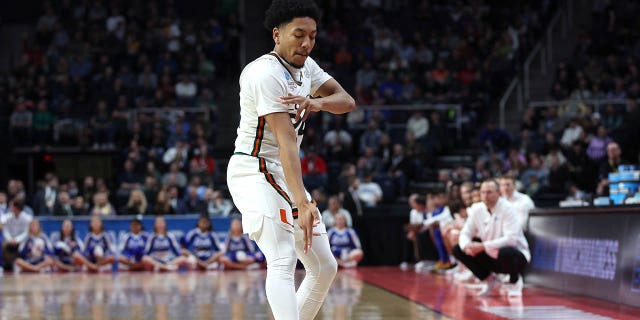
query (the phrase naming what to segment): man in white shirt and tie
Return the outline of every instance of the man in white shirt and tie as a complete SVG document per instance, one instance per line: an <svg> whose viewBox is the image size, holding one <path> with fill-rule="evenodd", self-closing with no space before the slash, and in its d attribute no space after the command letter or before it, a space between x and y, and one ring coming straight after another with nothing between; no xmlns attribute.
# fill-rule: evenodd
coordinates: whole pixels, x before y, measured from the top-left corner
<svg viewBox="0 0 640 320"><path fill-rule="evenodd" d="M467 209L469 216L461 232L458 245L453 248L453 253L456 258L473 272L478 279L485 281L486 285L478 295L483 296L488 296L500 294L501 281L495 274L510 274L510 283L508 287L509 295L521 295L523 282L520 275L530 260L529 246L521 228L520 219L517 214L517 209L505 199L500 197L499 186L498 182L494 180L488 180L483 182L480 189L482 202Z"/></svg>

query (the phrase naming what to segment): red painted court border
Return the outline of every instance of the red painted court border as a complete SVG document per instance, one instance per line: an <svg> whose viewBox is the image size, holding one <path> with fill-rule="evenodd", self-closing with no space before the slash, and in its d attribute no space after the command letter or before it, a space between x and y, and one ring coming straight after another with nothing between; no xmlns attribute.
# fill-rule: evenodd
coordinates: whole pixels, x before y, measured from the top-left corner
<svg viewBox="0 0 640 320"><path fill-rule="evenodd" d="M535 287L524 289L522 298L509 298L505 296L485 298L479 298L475 296L477 290L471 289L463 284L454 283L451 276L426 273L417 273L412 270L403 271L397 267L359 267L352 275L367 283L381 288L424 306L442 315L456 319L472 319L476 320L500 319L504 318L482 311L479 307L508 306L518 307L537 306L561 306L615 319L627 320L640 319L640 309L586 297L573 295L553 290Z"/></svg>

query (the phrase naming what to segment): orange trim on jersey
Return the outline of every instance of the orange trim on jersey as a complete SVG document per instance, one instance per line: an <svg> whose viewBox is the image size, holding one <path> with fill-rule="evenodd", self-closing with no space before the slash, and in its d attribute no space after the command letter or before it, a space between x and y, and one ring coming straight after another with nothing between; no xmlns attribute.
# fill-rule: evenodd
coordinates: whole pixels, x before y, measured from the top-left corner
<svg viewBox="0 0 640 320"><path fill-rule="evenodd" d="M287 221L286 210L284 209L280 209L280 217L281 221L285 223L286 224L293 226L292 224Z"/></svg>
<svg viewBox="0 0 640 320"><path fill-rule="evenodd" d="M272 174L268 172L265 159L259 157L259 169L261 173L263 173L266 179L269 183L287 202L290 206L292 206L292 202L286 192L279 186L275 180L275 179ZM298 217L295 213L294 218Z"/></svg>
<svg viewBox="0 0 640 320"><path fill-rule="evenodd" d="M258 125L256 129L256 136L255 136L253 149L251 153L252 156L257 157L259 153L262 141L264 134L265 118L263 117L259 117L259 120Z"/></svg>

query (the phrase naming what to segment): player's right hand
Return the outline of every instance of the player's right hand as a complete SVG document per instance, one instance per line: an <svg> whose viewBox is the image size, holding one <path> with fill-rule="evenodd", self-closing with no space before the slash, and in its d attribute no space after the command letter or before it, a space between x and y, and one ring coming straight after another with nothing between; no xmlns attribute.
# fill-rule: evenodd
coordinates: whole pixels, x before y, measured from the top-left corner
<svg viewBox="0 0 640 320"><path fill-rule="evenodd" d="M298 223L302 230L304 234L304 241L305 243L304 250L305 255L311 247L312 243L313 233L313 228L319 218L317 206L312 203L308 202L298 206Z"/></svg>

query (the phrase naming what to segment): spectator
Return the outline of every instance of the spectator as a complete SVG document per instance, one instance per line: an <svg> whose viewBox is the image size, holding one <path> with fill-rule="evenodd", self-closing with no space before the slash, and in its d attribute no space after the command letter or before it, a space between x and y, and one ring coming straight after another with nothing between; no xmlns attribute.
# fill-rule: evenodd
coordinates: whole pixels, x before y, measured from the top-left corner
<svg viewBox="0 0 640 320"><path fill-rule="evenodd" d="M571 118L569 122L569 126L563 131L562 137L560 140L560 144L565 148L570 148L573 143L574 142L579 139L583 131L582 127L578 123L578 118Z"/></svg>
<svg viewBox="0 0 640 320"><path fill-rule="evenodd" d="M337 117L335 122L333 122L333 128L326 133L323 140L325 144L328 161L344 162L351 157L352 137L348 131L342 128L343 120L338 120L344 118Z"/></svg>
<svg viewBox="0 0 640 320"><path fill-rule="evenodd" d="M58 192L57 200L53 208L52 215L57 216L61 216L70 217L74 216L74 212L71 197L70 199L69 193L65 191Z"/></svg>
<svg viewBox="0 0 640 320"><path fill-rule="evenodd" d="M520 275L530 260L529 246L522 230L520 220L515 213L513 206L505 199L500 198L499 187L498 183L494 181L484 181L480 188L482 203L468 209L470 215L459 236L459 244L454 247L453 252L455 257L473 272L476 277L485 283L485 287L479 292L479 296L497 295L502 284L496 273L505 273L510 276L508 294L515 296L521 295L523 283Z"/></svg>
<svg viewBox="0 0 640 320"><path fill-rule="evenodd" d="M420 111L415 111L409 119L406 126L407 127L407 131L412 132L416 140L424 142L426 140L429 129L429 122Z"/></svg>
<svg viewBox="0 0 640 320"><path fill-rule="evenodd" d="M523 185L525 189L529 188L535 182L543 185L547 185L548 171L543 166L542 161L539 155L533 153L529 155L529 167L524 170L520 176L520 181ZM527 194L531 195L530 193Z"/></svg>
<svg viewBox="0 0 640 320"><path fill-rule="evenodd" d="M27 104L32 104L32 102L28 101L19 100L10 116L9 131L11 139L15 146L22 147L31 145L32 141L32 130L33 116L32 112L27 109Z"/></svg>
<svg viewBox="0 0 640 320"><path fill-rule="evenodd" d="M93 197L93 207L91 210L91 215L104 216L111 216L116 215L116 211L109 201L107 193L103 192L97 192Z"/></svg>
<svg viewBox="0 0 640 320"><path fill-rule="evenodd" d="M196 213L203 214L205 211L205 203L198 195L198 190L197 186L190 185L187 190L184 201L184 207L182 212L178 211L179 214L192 213Z"/></svg>
<svg viewBox="0 0 640 320"><path fill-rule="evenodd" d="M506 150L510 144L511 140L507 132L501 129L496 126L495 122L489 121L485 128L480 132L479 136L480 144L485 147L489 150L498 152Z"/></svg>
<svg viewBox="0 0 640 320"><path fill-rule="evenodd" d="M511 174L504 174L499 180L499 189L501 196L509 202L517 211L517 215L523 230L525 230L528 222L529 212L536 207L532 199L527 195L516 190L516 179Z"/></svg>
<svg viewBox="0 0 640 320"><path fill-rule="evenodd" d="M37 215L51 215L57 198L59 183L58 178L51 174L48 174L47 177L46 187L38 191L34 197L34 208Z"/></svg>
<svg viewBox="0 0 640 320"><path fill-rule="evenodd" d="M602 163L599 167L598 176L598 182L596 192L599 195L608 195L609 188L609 179L608 177L609 173L615 173L619 172L619 166L621 163L621 149L618 143L614 142L609 142L607 145L607 161Z"/></svg>
<svg viewBox="0 0 640 320"><path fill-rule="evenodd" d="M321 188L326 188L327 184L327 168L325 160L317 153L314 147L310 147L307 151L306 155L302 158L301 163L302 175L305 186L310 190Z"/></svg>
<svg viewBox="0 0 640 320"><path fill-rule="evenodd" d="M359 217L363 215L363 201L360 199L358 191L360 184L360 180L354 175L347 177L348 181L345 191L341 192L342 200L344 207L347 211L356 213Z"/></svg>
<svg viewBox="0 0 640 320"><path fill-rule="evenodd" d="M604 115L602 121L603 126L610 132L614 131L618 129L622 126L623 122L623 118L621 114L617 111L615 106L612 104L608 104Z"/></svg>
<svg viewBox="0 0 640 320"><path fill-rule="evenodd" d="M178 140L174 146L167 149L163 156L162 161L167 165L177 162L179 168L183 168L188 161L188 157L189 147L188 143L184 140Z"/></svg>
<svg viewBox="0 0 640 320"><path fill-rule="evenodd" d="M50 267L54 265L53 260L49 257L53 252L53 250L50 241L42 231L39 220L34 219L30 221L28 228L28 236L25 241L20 243L19 250L19 256L15 261L14 273L25 272L32 272L51 271Z"/></svg>
<svg viewBox="0 0 640 320"><path fill-rule="evenodd" d="M127 215L142 215L147 214L150 212L146 197L143 191L139 189L133 189L129 194L129 198L125 207L121 209L121 213Z"/></svg>
<svg viewBox="0 0 640 320"><path fill-rule="evenodd" d="M171 207L172 208L174 213L178 214L182 214L186 213L186 209L184 201L181 199L179 199L179 192L177 187L175 186L170 186L168 190L168 202Z"/></svg>
<svg viewBox="0 0 640 320"><path fill-rule="evenodd" d="M547 156L549 164L548 169L549 171L548 186L546 186L545 191L552 193L556 193L560 194L565 193L569 185L570 179L570 173L565 161L561 160L562 154L558 152L559 153L551 153Z"/></svg>
<svg viewBox="0 0 640 320"><path fill-rule="evenodd" d="M132 191L141 187L142 183L142 178L135 170L135 163L130 159L126 159L123 166L123 171L120 172L117 180L119 188L118 187L117 193L118 203L123 203L129 196Z"/></svg>
<svg viewBox="0 0 640 320"><path fill-rule="evenodd" d="M188 74L183 74L180 82L176 83L175 88L176 100L176 104L180 107L192 107L195 103L198 88L191 78Z"/></svg>
<svg viewBox="0 0 640 320"><path fill-rule="evenodd" d="M382 189L378 183L373 181L373 174L366 175L363 180L363 183L358 186L356 191L358 199L367 207L376 207L382 199L383 195Z"/></svg>
<svg viewBox="0 0 640 320"><path fill-rule="evenodd" d="M591 161L597 165L604 161L604 159L607 155L607 145L613 141L608 135L606 128L603 126L599 126L597 131L597 135L591 138L591 141L590 141L586 151L588 157Z"/></svg>
<svg viewBox="0 0 640 320"><path fill-rule="evenodd" d="M209 154L207 144L203 142L199 146L194 152L194 156L192 158L190 162L189 169L190 176L197 175L204 181L211 181L213 176L215 172L215 159Z"/></svg>
<svg viewBox="0 0 640 320"><path fill-rule="evenodd" d="M425 196L415 193L409 196L408 202L411 209L409 219L409 223L406 228L406 239L410 241L413 255L413 259L417 262L415 266L416 271L421 270L427 263L421 253L421 248L426 242L422 236L427 230L423 225L424 220L427 218L426 198ZM400 267L405 270L408 266L409 255L405 249L403 252L403 262Z"/></svg>
<svg viewBox="0 0 640 320"><path fill-rule="evenodd" d="M93 176L86 176L83 181L82 196L86 199L93 199L93 195L94 195L96 191L95 180Z"/></svg>
<svg viewBox="0 0 640 320"><path fill-rule="evenodd" d="M33 133L35 140L36 144L43 146L48 145L52 142L52 130L55 119L53 114L48 108L47 101L43 99L38 102L37 106L37 110L33 116Z"/></svg>
<svg viewBox="0 0 640 320"><path fill-rule="evenodd" d="M153 210L153 214L157 216L164 215L176 214L176 209L169 201L169 196L167 190L160 190L157 194L156 199Z"/></svg>
<svg viewBox="0 0 640 320"><path fill-rule="evenodd" d="M89 214L89 211L88 204L85 203L84 198L83 196L79 195L73 200L73 215L76 216L85 215Z"/></svg>
<svg viewBox="0 0 640 320"><path fill-rule="evenodd" d="M9 212L10 208L8 201L7 194L4 192L0 192L0 221L2 221L2 217L8 212Z"/></svg>
<svg viewBox="0 0 640 320"><path fill-rule="evenodd" d="M413 175L413 171L409 159L406 158L404 149L402 144L393 144L393 153L389 165L386 169L388 176L392 178L394 185L394 190L396 190L396 195L402 197L406 197L408 186L408 180L417 178Z"/></svg>
<svg viewBox="0 0 640 320"><path fill-rule="evenodd" d="M105 100L100 100L97 105L96 110L90 120L90 124L93 131L94 142L93 149L104 148L112 148L114 145L114 135L111 115L108 111L107 105Z"/></svg>
<svg viewBox="0 0 640 320"><path fill-rule="evenodd" d="M364 149L364 153L358 160L358 165L357 167L358 171L358 175L362 177L369 175L374 175L374 176L378 174L382 168L382 162L380 158L376 155L376 148L368 147Z"/></svg>
<svg viewBox="0 0 640 320"><path fill-rule="evenodd" d="M375 152L378 148L380 140L382 136L382 131L379 130L377 121L373 119L369 119L367 128L360 138L360 147L359 149L361 153L364 153L367 147L373 148Z"/></svg>
<svg viewBox="0 0 640 320"><path fill-rule="evenodd" d="M165 173L162 178L162 185L165 185L174 187L178 187L182 189L186 187L188 181L186 176L183 172L179 171L179 165L178 160L170 164L169 168L169 172Z"/></svg>
<svg viewBox="0 0 640 320"><path fill-rule="evenodd" d="M11 203L10 208L10 212L4 215L2 223L2 233L3 237L2 246L2 251L4 266L4 270L12 270L13 264L19 253L18 249L19 245L25 241L28 237L29 227L30 223L33 219L33 217L24 212L24 200L14 198Z"/></svg>
<svg viewBox="0 0 640 320"><path fill-rule="evenodd" d="M427 194L427 202L433 210L427 214L427 218L423 222L423 228L428 228L432 236L438 255L438 261L435 265L433 271L442 271L450 269L456 266L450 260L451 254L446 246L440 226L450 223L454 219L449 209L446 205L446 197L444 191L440 191L433 194Z"/></svg>
<svg viewBox="0 0 640 320"><path fill-rule="evenodd" d="M330 228L334 227L335 223L335 216L340 213L345 217L347 227L352 227L353 225L351 214L341 206L340 200L338 196L330 196L328 202L328 208L322 212L322 222L325 224L326 228Z"/></svg>
<svg viewBox="0 0 640 320"><path fill-rule="evenodd" d="M338 263L338 265L344 268L351 268L356 267L363 257L363 253L358 235L353 228L347 226L346 217L341 213L337 213L335 216L335 227L330 229L327 234L331 248L331 250Z"/></svg>
<svg viewBox="0 0 640 320"><path fill-rule="evenodd" d="M211 188L207 188L205 195L206 209L206 213L211 217L226 217L230 216L232 211L234 207L230 199L225 199L221 191L215 191Z"/></svg>

